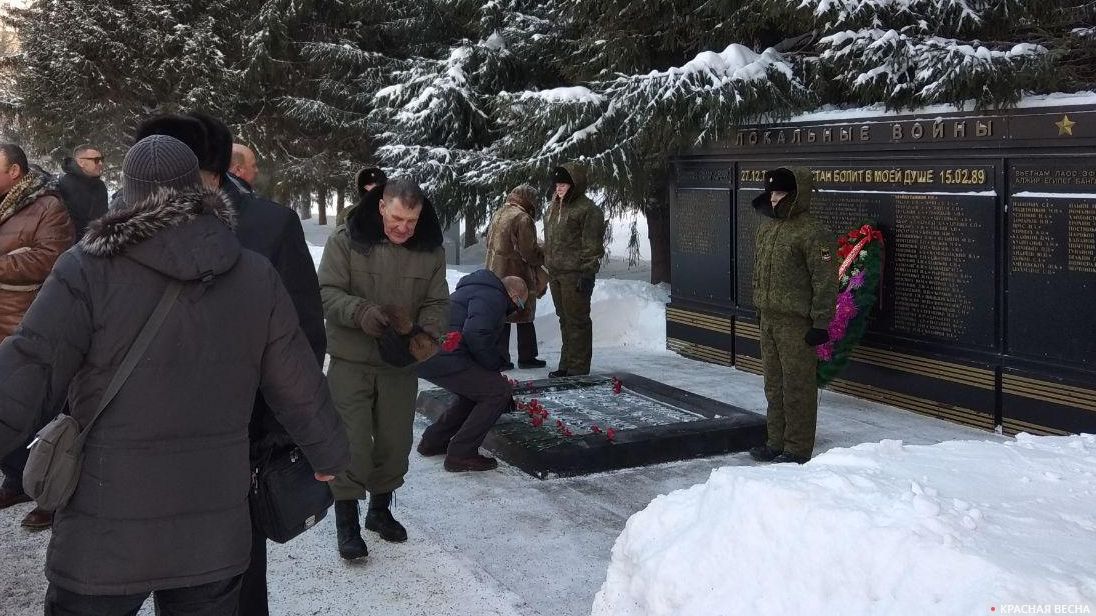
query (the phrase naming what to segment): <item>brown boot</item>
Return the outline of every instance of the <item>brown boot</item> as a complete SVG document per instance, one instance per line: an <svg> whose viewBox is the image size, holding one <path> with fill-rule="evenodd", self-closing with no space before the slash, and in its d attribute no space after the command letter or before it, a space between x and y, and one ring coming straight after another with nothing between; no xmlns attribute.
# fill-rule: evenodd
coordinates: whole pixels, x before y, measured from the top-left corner
<svg viewBox="0 0 1096 616"><path fill-rule="evenodd" d="M24 517L21 523L22 527L32 531L39 531L51 528L53 520L53 513L42 510L36 507Z"/></svg>
<svg viewBox="0 0 1096 616"><path fill-rule="evenodd" d="M486 471L496 469L498 464L496 459L477 454L470 457L458 457L447 455L445 459L444 466L445 470L451 472L478 471Z"/></svg>
<svg viewBox="0 0 1096 616"><path fill-rule="evenodd" d="M28 495L21 490L6 488L0 488L0 510L6 509L12 506L28 502L32 500Z"/></svg>

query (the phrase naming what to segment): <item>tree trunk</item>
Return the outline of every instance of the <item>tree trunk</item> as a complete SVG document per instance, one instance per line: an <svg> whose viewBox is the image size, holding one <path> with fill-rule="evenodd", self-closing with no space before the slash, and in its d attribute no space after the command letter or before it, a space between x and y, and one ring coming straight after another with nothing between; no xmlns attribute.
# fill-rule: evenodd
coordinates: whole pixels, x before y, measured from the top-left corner
<svg viewBox="0 0 1096 616"><path fill-rule="evenodd" d="M337 217L341 215L345 208L346 203L345 194L345 189L341 188L337 192L336 200L337 208Z"/></svg>
<svg viewBox="0 0 1096 616"><path fill-rule="evenodd" d="M312 201L310 192L306 192L297 194L298 205L302 220L310 220L312 217Z"/></svg>
<svg viewBox="0 0 1096 616"><path fill-rule="evenodd" d="M670 207L667 201L664 197L657 200L651 199L645 212L648 226L648 236L651 248L651 284L658 284L663 282L670 283L671 279Z"/></svg>
<svg viewBox="0 0 1096 616"><path fill-rule="evenodd" d="M322 226L327 226L327 219L328 190L326 187L319 189L318 196L319 201L318 218L318 224Z"/></svg>
<svg viewBox="0 0 1096 616"><path fill-rule="evenodd" d="M476 229L476 225L469 220L466 216L465 221L466 226L464 232L464 236L463 247L466 248L473 246L477 243Z"/></svg>

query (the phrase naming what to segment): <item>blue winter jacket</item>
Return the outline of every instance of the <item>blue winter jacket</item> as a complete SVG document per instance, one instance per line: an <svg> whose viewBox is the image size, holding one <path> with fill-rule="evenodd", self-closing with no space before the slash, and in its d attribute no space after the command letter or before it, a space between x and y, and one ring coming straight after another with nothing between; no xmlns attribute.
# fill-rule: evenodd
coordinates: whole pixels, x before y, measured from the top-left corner
<svg viewBox="0 0 1096 616"><path fill-rule="evenodd" d="M465 369L472 363L491 371L498 371L502 365L502 358L498 349L498 342L508 313L516 309L500 279L489 270L480 269L460 279L450 297L450 306L449 332L458 331L464 336L459 347L451 352L441 352L419 366L418 373L422 379L451 374Z"/></svg>

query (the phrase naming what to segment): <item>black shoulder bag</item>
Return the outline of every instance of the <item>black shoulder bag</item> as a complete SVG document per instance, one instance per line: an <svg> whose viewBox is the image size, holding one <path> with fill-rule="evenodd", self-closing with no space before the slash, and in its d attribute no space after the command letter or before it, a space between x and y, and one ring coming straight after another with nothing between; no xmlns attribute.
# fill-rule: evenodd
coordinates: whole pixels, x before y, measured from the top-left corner
<svg viewBox="0 0 1096 616"><path fill-rule="evenodd" d="M316 479L313 469L299 448L294 445L269 448L253 472L251 489L249 497L253 519L268 539L280 543L285 543L303 533L324 518L333 502L333 496L327 484Z"/></svg>

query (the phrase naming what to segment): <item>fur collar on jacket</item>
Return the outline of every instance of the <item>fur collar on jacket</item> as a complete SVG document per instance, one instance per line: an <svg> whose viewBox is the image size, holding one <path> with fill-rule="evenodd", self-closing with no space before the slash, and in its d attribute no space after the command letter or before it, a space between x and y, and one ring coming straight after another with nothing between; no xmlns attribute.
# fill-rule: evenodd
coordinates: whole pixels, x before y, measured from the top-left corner
<svg viewBox="0 0 1096 616"><path fill-rule="evenodd" d="M58 195L56 179L33 166L10 190L0 203L0 224L5 222L17 213L31 204L41 197L48 195Z"/></svg>
<svg viewBox="0 0 1096 616"><path fill-rule="evenodd" d="M350 215L346 223L346 228L351 240L366 250L374 246L388 241L384 231L382 219L379 210L379 202L383 193L384 185L380 185L367 193ZM431 252L443 245L443 235L439 219L433 205L429 199L424 199L422 210L415 232L409 240L402 245L412 251Z"/></svg>
<svg viewBox="0 0 1096 616"><path fill-rule="evenodd" d="M128 248L149 239L161 231L193 220L203 215L214 215L230 228L235 229L235 213L224 194L208 188L200 187L184 191L162 190L130 208L114 209L101 218L91 223L87 233L80 243L82 251L92 256L109 257L121 254Z"/></svg>

